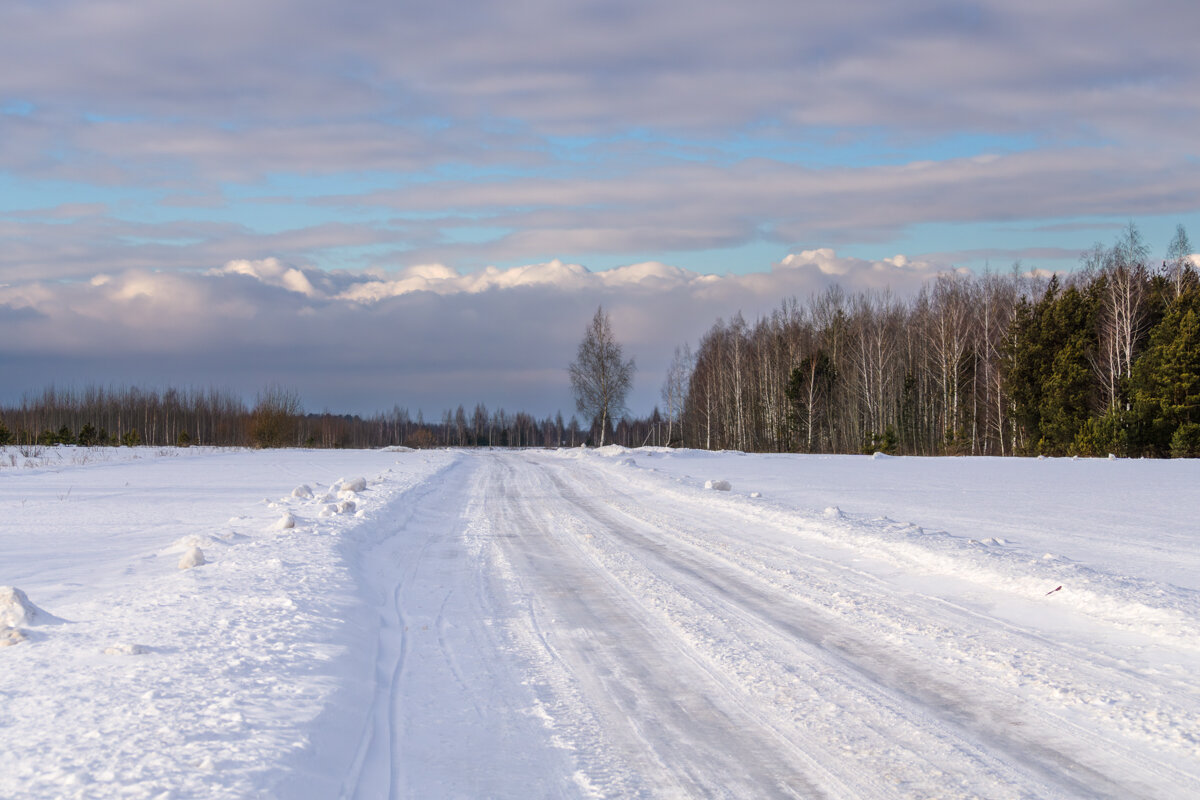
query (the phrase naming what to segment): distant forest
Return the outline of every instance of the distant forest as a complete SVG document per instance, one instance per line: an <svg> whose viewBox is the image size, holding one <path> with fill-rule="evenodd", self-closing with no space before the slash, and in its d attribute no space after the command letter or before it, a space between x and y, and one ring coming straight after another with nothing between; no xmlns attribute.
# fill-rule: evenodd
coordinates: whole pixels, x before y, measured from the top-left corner
<svg viewBox="0 0 1200 800"><path fill-rule="evenodd" d="M462 405L437 420L426 421L419 411L414 418L404 407L371 416L304 413L298 393L282 387L267 387L250 406L231 392L216 389L164 390L90 387L82 390L49 388L10 407L0 407L0 443L32 447L62 444L85 446L181 446L198 445L266 447L373 448L388 446L533 447L574 446L587 442L590 434L573 418L565 424L561 416L539 420L524 412L510 413L502 409L490 412L480 403L469 414ZM616 426L622 442L646 436L651 423L625 419Z"/></svg>
<svg viewBox="0 0 1200 800"><path fill-rule="evenodd" d="M716 322L697 345L678 347L662 388L663 407L641 419L622 417L604 438L624 446L661 445L768 452L852 453L877 451L913 455L1200 456L1200 285L1185 230L1180 225L1161 265L1153 264L1137 227L1131 223L1111 247L1098 244L1084 254L1079 271L1040 278L1015 264L1011 274L942 275L909 300L882 291L850 295L835 287L806 301L787 300L772 314L749 325L740 314ZM252 406L226 391L90 387L82 390L51 388L0 410L0 444L292 446L366 448L388 446L571 447L600 440L598 424L476 407L443 412L439 419L413 418L403 407L369 417L304 413L297 393L282 387L264 388Z"/></svg>

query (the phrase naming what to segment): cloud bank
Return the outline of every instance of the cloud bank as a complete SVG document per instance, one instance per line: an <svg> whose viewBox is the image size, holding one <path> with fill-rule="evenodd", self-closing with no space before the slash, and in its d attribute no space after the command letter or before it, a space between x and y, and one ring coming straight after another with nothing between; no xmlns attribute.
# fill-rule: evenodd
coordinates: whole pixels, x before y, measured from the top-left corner
<svg viewBox="0 0 1200 800"><path fill-rule="evenodd" d="M948 267L898 256L877 262L840 257L831 249L793 253L765 272L717 277L651 261L599 272L559 261L463 274L441 265L416 266L398 273L327 271L288 265L276 259L230 261L222 268L192 273L135 270L95 276L87 281L34 281L0 287L0 360L15 380L8 390L37 389L45 382L76 382L221 385L249 395L271 380L298 388L310 410L330 409L363 413L399 406L431 412L477 402L546 414L572 410L566 371L589 317L600 304L610 311L620 341L640 365L631 404L636 413L648 413L656 402L672 347L695 340L717 320L740 312L749 319L771 312L788 296L804 298L837 283L847 289L887 289L906 294Z"/></svg>

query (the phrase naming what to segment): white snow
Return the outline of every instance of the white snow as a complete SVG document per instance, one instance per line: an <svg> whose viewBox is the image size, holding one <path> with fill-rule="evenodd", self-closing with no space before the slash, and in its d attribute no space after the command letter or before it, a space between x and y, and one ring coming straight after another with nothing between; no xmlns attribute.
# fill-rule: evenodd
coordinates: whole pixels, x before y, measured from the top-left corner
<svg viewBox="0 0 1200 800"><path fill-rule="evenodd" d="M1200 797L1200 554L1200 462L1091 459L943 459L765 456L611 447L555 451L254 451L103 449L83 457L59 447L0 468L0 585L0 663L0 797L198 797L231 798L806 796L873 798ZM198 549L210 557L201 569L176 570L178 559ZM288 487L330 486L323 501ZM755 487L756 492L713 491L716 483Z"/></svg>

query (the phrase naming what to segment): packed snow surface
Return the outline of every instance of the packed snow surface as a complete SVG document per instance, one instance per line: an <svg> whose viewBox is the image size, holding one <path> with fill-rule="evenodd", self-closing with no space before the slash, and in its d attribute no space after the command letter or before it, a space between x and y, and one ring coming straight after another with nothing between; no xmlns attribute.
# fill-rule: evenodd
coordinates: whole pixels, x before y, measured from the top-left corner
<svg viewBox="0 0 1200 800"><path fill-rule="evenodd" d="M1200 465L1190 461L938 459L770 456L607 447L597 451L245 451L58 448L28 457L0 452L0 797L277 798L482 797L1174 798L1200 796ZM176 569L194 550L204 554L192 569Z"/></svg>

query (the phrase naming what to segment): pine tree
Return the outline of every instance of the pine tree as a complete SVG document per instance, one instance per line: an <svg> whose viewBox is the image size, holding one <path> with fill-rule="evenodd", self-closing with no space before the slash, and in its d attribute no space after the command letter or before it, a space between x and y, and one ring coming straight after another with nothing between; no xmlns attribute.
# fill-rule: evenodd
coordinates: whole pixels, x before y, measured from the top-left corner
<svg viewBox="0 0 1200 800"><path fill-rule="evenodd" d="M1135 398L1140 410L1148 418L1148 443L1159 455L1166 452L1175 433L1181 426L1200 423L1200 289L1189 288L1169 306L1161 323L1152 331L1149 344L1134 368Z"/></svg>

